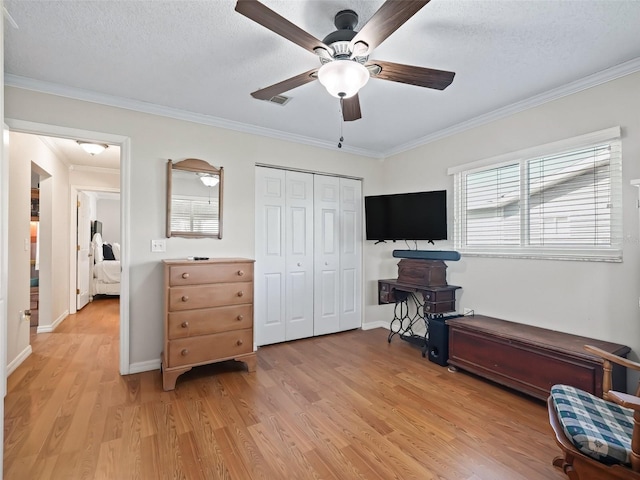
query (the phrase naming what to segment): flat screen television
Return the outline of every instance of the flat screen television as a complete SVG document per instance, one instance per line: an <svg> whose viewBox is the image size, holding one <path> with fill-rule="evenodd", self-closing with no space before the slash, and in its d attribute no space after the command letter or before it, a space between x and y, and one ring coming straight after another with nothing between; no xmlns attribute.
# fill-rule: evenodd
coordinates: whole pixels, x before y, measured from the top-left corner
<svg viewBox="0 0 640 480"><path fill-rule="evenodd" d="M366 234L367 240L426 240L430 241L447 239L446 190L434 191L372 196L365 197L365 212Z"/></svg>

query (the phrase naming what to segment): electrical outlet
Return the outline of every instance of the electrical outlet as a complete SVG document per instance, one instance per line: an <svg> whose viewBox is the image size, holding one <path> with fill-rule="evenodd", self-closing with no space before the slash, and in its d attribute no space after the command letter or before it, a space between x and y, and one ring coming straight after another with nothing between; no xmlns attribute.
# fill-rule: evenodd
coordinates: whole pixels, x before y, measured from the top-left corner
<svg viewBox="0 0 640 480"><path fill-rule="evenodd" d="M165 252L166 250L166 240L162 239L157 239L159 240L151 240L151 252Z"/></svg>

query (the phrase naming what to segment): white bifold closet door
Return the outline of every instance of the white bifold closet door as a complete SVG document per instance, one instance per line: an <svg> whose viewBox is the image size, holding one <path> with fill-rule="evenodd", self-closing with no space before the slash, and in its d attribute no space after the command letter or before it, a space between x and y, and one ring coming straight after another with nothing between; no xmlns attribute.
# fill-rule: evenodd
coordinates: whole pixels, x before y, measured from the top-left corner
<svg viewBox="0 0 640 480"><path fill-rule="evenodd" d="M361 182L357 180L334 177L314 175L314 212L315 268L314 335L319 335L357 328L361 325L361 246L362 242L361 223Z"/></svg>
<svg viewBox="0 0 640 480"><path fill-rule="evenodd" d="M257 345L263 345L312 336L313 332L313 176L308 174L261 167L256 168L256 246L254 324Z"/></svg>
<svg viewBox="0 0 640 480"><path fill-rule="evenodd" d="M256 167L256 246L254 323L257 346L356 328L361 325L361 248L362 242L361 223L361 182L356 180L262 167Z"/></svg>

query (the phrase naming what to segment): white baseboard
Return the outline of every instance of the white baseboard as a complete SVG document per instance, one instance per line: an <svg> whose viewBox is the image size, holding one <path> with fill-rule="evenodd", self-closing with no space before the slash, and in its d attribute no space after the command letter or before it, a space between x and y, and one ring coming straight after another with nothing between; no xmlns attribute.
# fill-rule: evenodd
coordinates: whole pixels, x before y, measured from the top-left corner
<svg viewBox="0 0 640 480"><path fill-rule="evenodd" d="M149 371L158 370L161 368L161 359L151 360L142 362L138 362L130 364L129 374L133 374L138 373Z"/></svg>
<svg viewBox="0 0 640 480"><path fill-rule="evenodd" d="M376 322L363 323L361 329L363 330L368 330L378 328L383 328L389 330L390 328L390 322L382 321L378 321Z"/></svg>
<svg viewBox="0 0 640 480"><path fill-rule="evenodd" d="M11 361L7 366L6 375L7 377L21 365L32 353L32 348L29 344L23 351L18 354L16 358Z"/></svg>
<svg viewBox="0 0 640 480"><path fill-rule="evenodd" d="M37 333L50 333L54 331L60 323L67 318L69 314L69 310L67 310L61 314L51 325L38 326L37 329Z"/></svg>

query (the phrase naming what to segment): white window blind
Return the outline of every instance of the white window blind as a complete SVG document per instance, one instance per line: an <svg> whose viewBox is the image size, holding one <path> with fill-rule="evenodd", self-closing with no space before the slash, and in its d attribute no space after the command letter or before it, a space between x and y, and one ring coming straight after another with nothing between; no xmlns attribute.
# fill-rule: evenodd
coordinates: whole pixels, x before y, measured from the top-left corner
<svg viewBox="0 0 640 480"><path fill-rule="evenodd" d="M218 212L218 204L217 200L211 199L210 200L199 197L179 196L173 195L171 202L171 231L196 231L203 234L218 235L219 231Z"/></svg>
<svg viewBox="0 0 640 480"><path fill-rule="evenodd" d="M455 173L455 215L454 232L456 248L467 254L617 261L622 260L621 170L621 143L618 137L548 154L549 146L544 146L545 154L537 157L534 151L527 151L532 156L467 170L461 169Z"/></svg>

